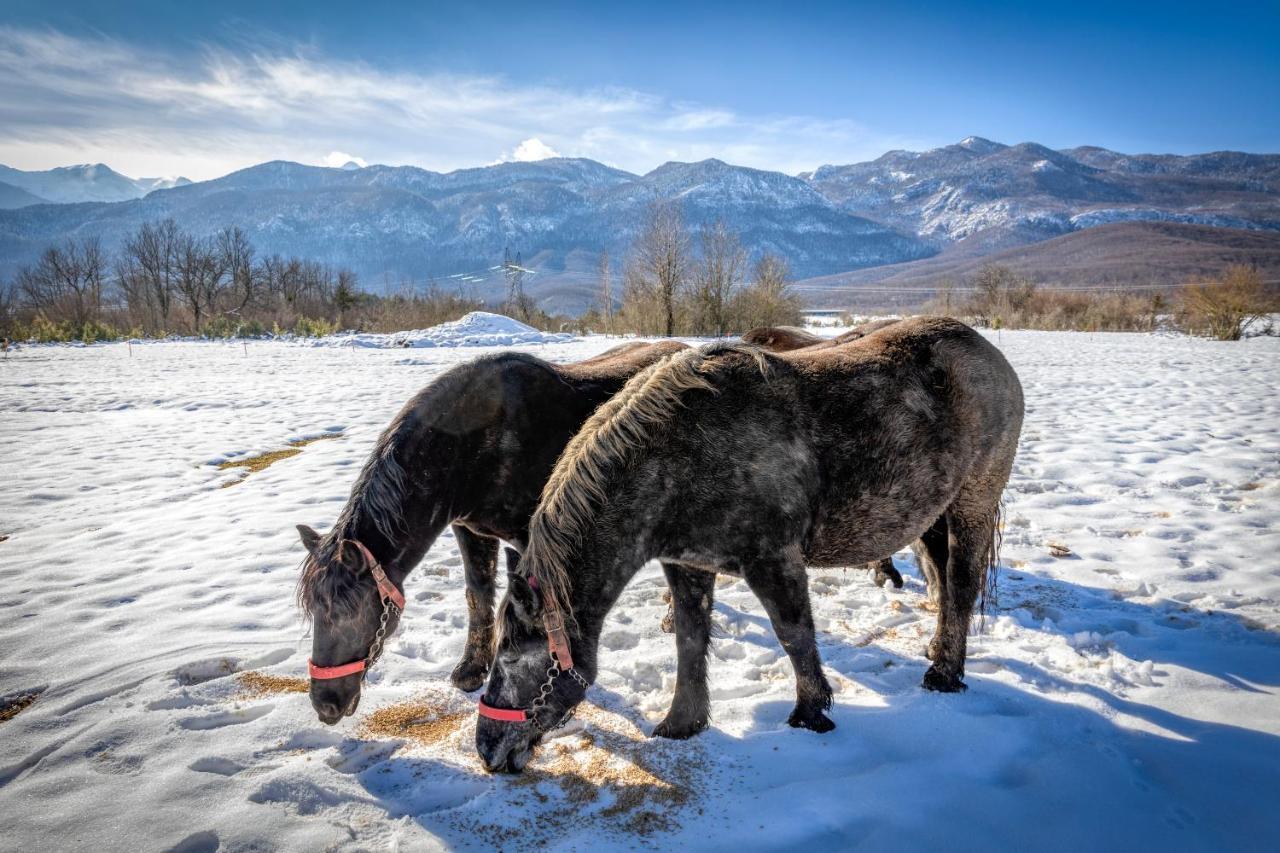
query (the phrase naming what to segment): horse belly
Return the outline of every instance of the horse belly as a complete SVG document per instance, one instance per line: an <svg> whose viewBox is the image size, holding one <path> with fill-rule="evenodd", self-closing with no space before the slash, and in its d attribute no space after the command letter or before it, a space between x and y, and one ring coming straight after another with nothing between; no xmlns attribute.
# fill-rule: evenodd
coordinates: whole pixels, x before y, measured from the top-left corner
<svg viewBox="0 0 1280 853"><path fill-rule="evenodd" d="M868 495L848 502L829 512L815 527L805 554L806 564L817 567L835 567L856 565L888 557L917 540L946 509L949 502L945 496L933 495L930 500L908 502L881 495Z"/></svg>

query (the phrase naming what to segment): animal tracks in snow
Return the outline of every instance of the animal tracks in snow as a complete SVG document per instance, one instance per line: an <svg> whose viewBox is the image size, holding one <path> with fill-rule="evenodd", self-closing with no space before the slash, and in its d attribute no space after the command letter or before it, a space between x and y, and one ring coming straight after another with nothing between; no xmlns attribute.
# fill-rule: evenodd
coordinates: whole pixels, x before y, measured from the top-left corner
<svg viewBox="0 0 1280 853"><path fill-rule="evenodd" d="M944 697L919 690L936 619L911 555L896 555L905 590L878 590L863 569L812 571L813 613L838 729L820 736L785 726L795 698L791 667L760 605L740 578L717 578L710 658L711 728L688 742L647 737L667 712L675 682L674 637L661 633L663 576L650 565L623 592L603 631L599 677L575 722L548 742L522 778L485 775L474 758L474 701L446 687L465 642L461 560L448 530L405 584L412 603L352 718L323 728L302 691L309 637L292 603L301 551L293 524L330 528L377 437L410 395L475 352L424 351L413 368L394 367L387 353L260 344L244 350L213 343L137 347L29 348L12 357L0 379L0 429L18 454L0 509L9 540L0 545L0 647L15 650L0 675L0 697L49 684L40 697L0 724L0 807L7 845L33 850L69 836L114 842L121 814L152 849L414 849L467 846L568 848L758 846L762 831L778 846L941 848L961 824L973 846L1021 848L1032 825L1073 850L1112 846L1212 849L1280 846L1265 799L1237 794L1276 788L1280 735L1273 708L1280 685L1280 506L1279 340L1219 344L1153 335L1085 335L1007 331L990 335L1022 375L1029 413L1007 498L1001 580L982 632L969 635L968 693ZM236 474L191 465L240 447L246 455L314 434L341 416L344 440L315 445L227 490L215 487ZM530 350L551 359L580 360L618 342L595 338ZM1053 558L1045 543L1066 544L1073 557ZM975 820L970 793L984 791L984 808Z"/></svg>

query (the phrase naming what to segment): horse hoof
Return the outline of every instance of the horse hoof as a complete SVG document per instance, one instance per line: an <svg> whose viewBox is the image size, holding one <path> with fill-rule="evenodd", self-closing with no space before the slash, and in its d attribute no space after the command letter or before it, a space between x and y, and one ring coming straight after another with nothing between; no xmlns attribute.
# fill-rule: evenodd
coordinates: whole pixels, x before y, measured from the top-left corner
<svg viewBox="0 0 1280 853"><path fill-rule="evenodd" d="M471 692L480 688L484 684L488 668L464 662L458 665L452 672L450 676L451 683L458 689L464 692Z"/></svg>
<svg viewBox="0 0 1280 853"><path fill-rule="evenodd" d="M938 692L951 693L962 692L968 689L966 685L958 675L944 673L935 665L930 667L923 678L922 685L924 689Z"/></svg>
<svg viewBox="0 0 1280 853"><path fill-rule="evenodd" d="M788 720L788 725L794 728L801 728L808 729L817 733L825 733L833 730L836 726L834 722L824 714L820 712L802 714L797 710L792 713Z"/></svg>
<svg viewBox="0 0 1280 853"><path fill-rule="evenodd" d="M705 730L708 724L706 720L691 722L676 722L665 719L656 725L650 737L659 737L678 740L682 740L690 738Z"/></svg>
<svg viewBox="0 0 1280 853"><path fill-rule="evenodd" d="M904 587L904 582L900 573L895 569L877 569L874 578L874 582L877 587L883 587L887 581L892 583L895 588L900 589Z"/></svg>

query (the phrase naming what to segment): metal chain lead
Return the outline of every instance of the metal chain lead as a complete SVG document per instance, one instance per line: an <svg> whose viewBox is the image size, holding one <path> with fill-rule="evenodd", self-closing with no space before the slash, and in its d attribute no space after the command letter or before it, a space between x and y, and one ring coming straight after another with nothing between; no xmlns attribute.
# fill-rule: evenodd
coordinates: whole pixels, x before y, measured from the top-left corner
<svg viewBox="0 0 1280 853"><path fill-rule="evenodd" d="M590 685L585 678L572 667L567 670L561 670L558 660L554 653L550 654L551 663L546 672L546 679L539 689L539 694L531 703L529 714L530 719L540 730L549 731L562 727L571 719L575 712L575 708L570 707L557 723L548 727L541 726L536 719L538 712L546 706L547 699L552 692L555 679L563 672L567 672L585 691Z"/></svg>
<svg viewBox="0 0 1280 853"><path fill-rule="evenodd" d="M380 617L379 627L375 634L366 660L366 664L362 679L367 677L368 673L371 669L382 651L391 611L394 606L389 598L384 598L383 607Z"/></svg>

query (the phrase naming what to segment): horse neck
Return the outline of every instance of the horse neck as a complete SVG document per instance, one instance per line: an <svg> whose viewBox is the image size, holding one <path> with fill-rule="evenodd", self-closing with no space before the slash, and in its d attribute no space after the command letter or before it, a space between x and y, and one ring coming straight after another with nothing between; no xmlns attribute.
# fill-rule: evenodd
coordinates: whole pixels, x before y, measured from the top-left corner
<svg viewBox="0 0 1280 853"><path fill-rule="evenodd" d="M575 657L586 663L590 672L594 673L599 640L605 619L630 581L647 561L637 540L648 537L615 536L603 531L593 531L568 560L569 564L580 568L571 578L570 605L573 610L570 629Z"/></svg>
<svg viewBox="0 0 1280 853"><path fill-rule="evenodd" d="M354 539L365 545L396 583L401 583L417 565L450 521L446 507L432 495L418 494L415 488L406 497L395 518L378 525L371 512L361 510L358 505L348 507L345 523L340 526L342 538Z"/></svg>

